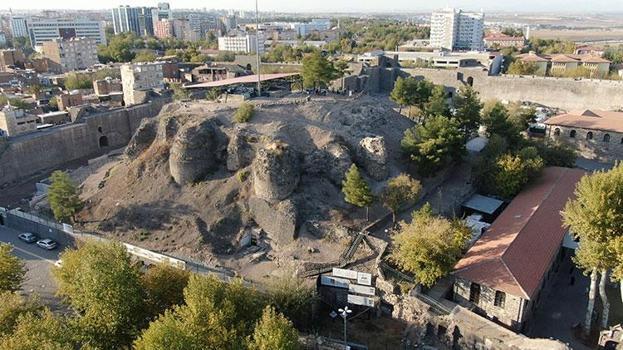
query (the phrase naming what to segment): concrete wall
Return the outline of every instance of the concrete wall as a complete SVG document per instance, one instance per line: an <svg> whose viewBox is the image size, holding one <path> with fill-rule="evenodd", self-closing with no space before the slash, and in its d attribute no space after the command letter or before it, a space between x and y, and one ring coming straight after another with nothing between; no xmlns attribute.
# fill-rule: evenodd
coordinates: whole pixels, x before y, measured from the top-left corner
<svg viewBox="0 0 623 350"><path fill-rule="evenodd" d="M589 159L594 159L609 162L623 159L623 134L619 133L578 128L573 128L553 125L547 127L546 136L554 140L563 142L575 148L582 157ZM590 141L587 137L588 132L592 132L593 137ZM604 136L607 134L610 138L609 142L604 142ZM571 137L571 131L575 130L575 137Z"/></svg>
<svg viewBox="0 0 623 350"><path fill-rule="evenodd" d="M160 99L144 104L91 115L84 118L82 122L30 134L10 139L8 145L4 152L0 152L0 185L20 180L41 171L57 167L64 163L84 157L95 155L110 149L121 147L127 144L143 118L156 116L168 99ZM100 147L100 141L106 140L107 147Z"/></svg>
<svg viewBox="0 0 623 350"><path fill-rule="evenodd" d="M402 70L413 76L426 78L437 84L442 84L455 89L468 84L469 78L473 78L473 87L480 93L482 100L497 99L511 101L528 101L568 110L596 109L609 110L615 110L623 107L623 81L615 81L591 79L581 79L526 76L489 76L486 72L474 69L458 69L454 70L418 68Z"/></svg>

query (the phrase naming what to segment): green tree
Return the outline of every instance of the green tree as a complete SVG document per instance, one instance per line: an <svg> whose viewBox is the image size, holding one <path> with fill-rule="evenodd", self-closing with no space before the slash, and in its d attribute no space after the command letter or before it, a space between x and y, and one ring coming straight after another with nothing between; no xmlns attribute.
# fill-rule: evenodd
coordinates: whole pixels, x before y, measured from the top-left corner
<svg viewBox="0 0 623 350"><path fill-rule="evenodd" d="M152 62L155 60L157 56L152 52L148 50L144 50L137 53L132 61L133 62Z"/></svg>
<svg viewBox="0 0 623 350"><path fill-rule="evenodd" d="M68 174L62 171L54 171L51 176L51 184L48 190L48 197L51 208L55 217L59 221L65 221L70 220L74 221L74 216L82 208L82 203L79 197L78 190Z"/></svg>
<svg viewBox="0 0 623 350"><path fill-rule="evenodd" d="M459 122L453 118L448 118L441 116L436 116L427 119L423 125L419 125L413 128L407 129L401 142L402 151L416 164L418 172L424 176L431 176L454 160L460 159L465 150L464 138L461 132Z"/></svg>
<svg viewBox="0 0 623 350"><path fill-rule="evenodd" d="M510 64L507 70L507 74L514 75L536 75L539 70L539 66L532 62L525 62L521 59L517 59Z"/></svg>
<svg viewBox="0 0 623 350"><path fill-rule="evenodd" d="M298 332L287 318L275 311L273 307L267 306L264 310L261 318L256 325L248 348L251 350L271 350L275 349L286 350L297 350L301 348L298 339Z"/></svg>
<svg viewBox="0 0 623 350"><path fill-rule="evenodd" d="M390 99L399 105L399 113L401 113L402 108L409 105L411 101L408 84L407 80L401 77L398 77L390 94Z"/></svg>
<svg viewBox="0 0 623 350"><path fill-rule="evenodd" d="M87 343L97 348L106 349L121 348L130 344L137 332L145 324L145 298L138 268L131 262L131 258L123 245L116 243L106 243L95 241L88 241L78 248L66 250L61 254L62 266L54 269L53 273L58 285L58 294L67 300L72 307L78 314L74 321L82 343Z"/></svg>
<svg viewBox="0 0 623 350"><path fill-rule="evenodd" d="M482 112L482 124L486 127L487 133L490 136L494 134L501 136L505 139L511 149L516 149L520 144L522 139L520 131L511 120L507 109L500 101L492 101L486 104Z"/></svg>
<svg viewBox="0 0 623 350"><path fill-rule="evenodd" d="M536 109L533 107L524 108L520 102L514 102L509 104L507 108L509 121L514 125L517 130L522 131L526 130L530 123L534 123L536 120Z"/></svg>
<svg viewBox="0 0 623 350"><path fill-rule="evenodd" d="M447 95L445 91L445 87L442 85L435 85L432 91L429 101L425 104L424 111L426 115L430 117L439 115L447 117L451 117L451 112L447 103Z"/></svg>
<svg viewBox="0 0 623 350"><path fill-rule="evenodd" d="M439 279L448 274L461 256L471 236L471 231L465 224L458 220L452 221L433 214L431 206L427 204L419 210L414 212L411 223L402 222L399 232L394 236L393 241L394 248L391 254L391 259L402 269L414 274L418 282L425 286L430 287Z"/></svg>
<svg viewBox="0 0 623 350"><path fill-rule="evenodd" d="M338 73L332 63L322 56L320 52L312 52L304 57L302 71L303 84L305 88L322 88L327 86L330 82L338 77Z"/></svg>
<svg viewBox="0 0 623 350"><path fill-rule="evenodd" d="M427 80L418 80L412 77L403 78L399 77L396 81L393 89L390 95L390 99L399 104L400 108L404 106L417 106L420 111L424 111L424 106L429 100L433 92L434 84Z"/></svg>
<svg viewBox="0 0 623 350"><path fill-rule="evenodd" d="M20 289L26 272L24 264L18 257L12 254L13 247L10 244L0 243L0 292L9 291L16 291Z"/></svg>
<svg viewBox="0 0 623 350"><path fill-rule="evenodd" d="M264 306L261 298L255 290L244 287L241 281L234 281L230 283L225 283L212 276L206 276L192 275L184 292L185 304L174 308L172 311L167 311L150 325L135 342L135 348L139 350L161 350L242 349L246 347L246 338L252 333L254 326L261 314Z"/></svg>
<svg viewBox="0 0 623 350"><path fill-rule="evenodd" d="M345 175L345 178L342 183L342 191L345 197L345 201L358 207L366 207L366 220L369 220L369 206L374 202L374 197L367 182L365 180L361 175L356 165L353 163Z"/></svg>
<svg viewBox="0 0 623 350"><path fill-rule="evenodd" d="M20 316L13 332L4 336L0 337L0 348L4 350L35 350L39 349L54 350L71 350L76 349L72 336L71 330L66 326L66 322L54 316L52 312L47 309L40 314L27 313Z"/></svg>
<svg viewBox="0 0 623 350"><path fill-rule="evenodd" d="M576 184L575 198L568 201L562 213L563 221L565 225L580 243L576 253L575 264L591 277L589 296L589 301L585 323L585 333L590 334L594 304L597 275L601 272L601 279L599 291L601 296L603 309L601 327L606 329L608 319L609 303L605 291L605 285L609 268L615 270L614 278L620 282L621 278L620 272L623 260L623 256L618 255L623 232L620 230L623 225L623 173L623 164L619 163L612 169L608 171L600 171L584 177Z"/></svg>
<svg viewBox="0 0 623 350"><path fill-rule="evenodd" d="M307 327L310 324L313 306L317 299L314 288L311 288L298 278L294 277L283 277L274 279L268 284L267 293L267 300L269 304L275 307L276 311L284 315L293 322L296 327L300 329Z"/></svg>
<svg viewBox="0 0 623 350"><path fill-rule="evenodd" d="M190 98L190 92L186 89L180 84L179 83L175 83L170 85L170 87L173 92L173 99L177 101L186 100Z"/></svg>
<svg viewBox="0 0 623 350"><path fill-rule="evenodd" d="M183 304L184 300L183 292L188 282L190 275L187 271L164 264L158 264L148 269L146 273L141 276L143 286L147 297L146 302L149 315L154 317L163 313L174 306Z"/></svg>
<svg viewBox="0 0 623 350"><path fill-rule="evenodd" d="M569 146L559 142L549 142L551 141L541 142L536 141L530 144L536 147L540 156L543 160L546 166L574 167L577 156L577 154L575 150Z"/></svg>
<svg viewBox="0 0 623 350"><path fill-rule="evenodd" d="M392 213L392 222L396 223L396 214L400 207L410 202L415 202L419 197L422 187L420 182L403 173L389 180L387 185L382 194L381 199L385 207L389 209Z"/></svg>
<svg viewBox="0 0 623 350"><path fill-rule="evenodd" d="M84 89L88 89L92 88L92 81L87 75L74 73L73 72L65 75L64 85L67 90Z"/></svg>
<svg viewBox="0 0 623 350"><path fill-rule="evenodd" d="M254 105L246 102L243 102L238 108L233 118L235 123L245 123L251 120L254 114Z"/></svg>
<svg viewBox="0 0 623 350"><path fill-rule="evenodd" d="M43 308L37 298L26 298L15 292L3 291L5 292L0 292L0 337L12 333L17 323L20 316L30 313L39 313Z"/></svg>
<svg viewBox="0 0 623 350"><path fill-rule="evenodd" d="M458 92L454 100L455 111L454 116L459 122L460 126L466 137L467 137L477 129L480 123L481 111L483 106L479 99L478 92L469 86L463 86Z"/></svg>

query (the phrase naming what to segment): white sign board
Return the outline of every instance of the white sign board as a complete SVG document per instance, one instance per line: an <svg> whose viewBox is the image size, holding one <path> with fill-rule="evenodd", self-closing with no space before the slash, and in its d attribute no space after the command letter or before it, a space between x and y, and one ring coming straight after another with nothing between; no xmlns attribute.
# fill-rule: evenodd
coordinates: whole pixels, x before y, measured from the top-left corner
<svg viewBox="0 0 623 350"><path fill-rule="evenodd" d="M333 276L351 279L356 280L358 277L358 272L353 270L343 269L337 268L333 268L332 273Z"/></svg>
<svg viewBox="0 0 623 350"><path fill-rule="evenodd" d="M375 306L375 302L373 298L366 297L357 295L348 294L348 303L356 305L360 305L364 306L373 307Z"/></svg>
<svg viewBox="0 0 623 350"><path fill-rule="evenodd" d="M366 286L353 284L349 284L349 292L373 296L375 295L375 288L373 287Z"/></svg>
<svg viewBox="0 0 623 350"><path fill-rule="evenodd" d="M349 287L350 282L348 280L325 275L321 275L321 284L327 286L342 288L348 289Z"/></svg>
<svg viewBox="0 0 623 350"><path fill-rule="evenodd" d="M369 286L372 285L372 276L370 273L358 272L357 275L357 283L360 284Z"/></svg>

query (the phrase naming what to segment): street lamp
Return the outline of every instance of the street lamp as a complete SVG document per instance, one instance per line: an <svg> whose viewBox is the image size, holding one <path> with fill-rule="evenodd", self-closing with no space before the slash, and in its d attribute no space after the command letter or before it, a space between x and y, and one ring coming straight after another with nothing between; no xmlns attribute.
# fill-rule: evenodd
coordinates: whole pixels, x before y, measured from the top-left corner
<svg viewBox="0 0 623 350"><path fill-rule="evenodd" d="M258 98L262 97L261 96L261 79L260 75L261 63L260 55L259 50L260 52L259 19L259 13L258 0L255 1L256 29L256 53L257 75L257 88Z"/></svg>
<svg viewBox="0 0 623 350"><path fill-rule="evenodd" d="M352 313L352 309L351 311L346 305L342 310L342 308L338 309L338 311L340 315L343 319L344 323L344 344L346 348L348 346L347 339L347 319L348 315Z"/></svg>

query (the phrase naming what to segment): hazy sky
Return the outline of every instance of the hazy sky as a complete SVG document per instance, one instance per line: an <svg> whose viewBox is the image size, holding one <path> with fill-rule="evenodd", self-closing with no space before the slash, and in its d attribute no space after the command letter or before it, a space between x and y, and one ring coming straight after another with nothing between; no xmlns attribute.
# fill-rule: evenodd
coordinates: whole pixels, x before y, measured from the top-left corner
<svg viewBox="0 0 623 350"><path fill-rule="evenodd" d="M396 12L413 11L427 11L434 8L447 6L459 7L472 10L499 11L524 11L587 12L623 12L623 0L458 0L367 0L259 0L261 10L268 10L295 12L313 11L328 12L351 12L374 11ZM93 1L83 0L57 0L53 1L31 0L3 0L0 8L5 9L11 8L18 9L66 8L75 9L94 9L109 8L120 5L130 5L155 6L158 1L132 0ZM205 7L209 9L254 9L255 0L170 0L171 8L201 8Z"/></svg>

